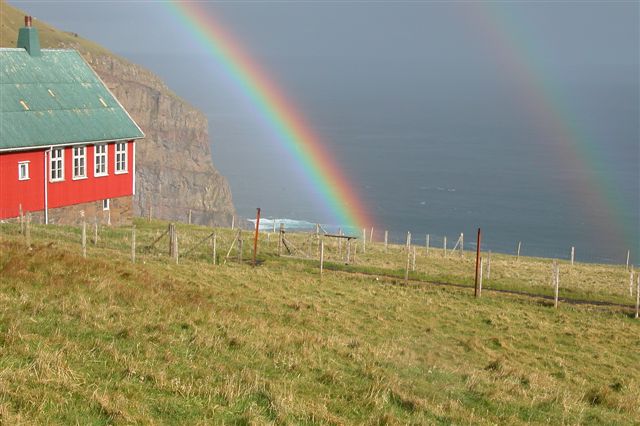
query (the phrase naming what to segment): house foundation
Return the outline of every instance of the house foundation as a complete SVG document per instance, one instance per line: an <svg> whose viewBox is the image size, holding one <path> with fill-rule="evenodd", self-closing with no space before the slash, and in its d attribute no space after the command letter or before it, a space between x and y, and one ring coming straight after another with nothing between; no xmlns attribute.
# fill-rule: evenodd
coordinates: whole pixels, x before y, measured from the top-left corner
<svg viewBox="0 0 640 426"><path fill-rule="evenodd" d="M53 208L48 210L48 220L49 224L73 225L78 225L82 223L82 211L88 224L96 221L102 225L130 225L132 221L133 207L132 196L125 196L106 200L102 200L71 205L58 208ZM32 222L42 224L45 222L44 211L30 212L32 217Z"/></svg>

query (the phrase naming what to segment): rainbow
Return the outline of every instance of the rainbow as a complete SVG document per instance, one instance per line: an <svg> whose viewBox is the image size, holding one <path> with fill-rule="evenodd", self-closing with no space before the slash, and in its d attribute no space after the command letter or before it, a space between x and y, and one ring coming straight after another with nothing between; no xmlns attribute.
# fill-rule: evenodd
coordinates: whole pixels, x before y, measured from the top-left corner
<svg viewBox="0 0 640 426"><path fill-rule="evenodd" d="M229 32L196 2L183 2L172 0L165 4L191 34L211 55L238 89L254 107L260 116L269 126L285 149L297 162L314 191L324 202L337 224L357 230L374 224L366 208L347 177L299 111L262 69L246 52Z"/></svg>
<svg viewBox="0 0 640 426"><path fill-rule="evenodd" d="M600 159L594 142L588 133L575 124L577 122L561 97L560 91L555 89L550 78L545 78L548 74L539 64L544 62L536 60L535 55L517 25L501 5L493 2L483 2L479 4L471 4L466 7L469 21L486 40L496 60L508 71L505 75L509 75L518 86L518 91L532 118L538 127L545 130L548 137L554 139L555 161L556 165L572 172L577 183L569 197L573 198L573 202L581 208L581 220L585 219L592 232L611 238L621 247L621 255L628 248L635 252L636 258L640 249L640 235L632 207L627 204L610 175L606 173L607 168Z"/></svg>

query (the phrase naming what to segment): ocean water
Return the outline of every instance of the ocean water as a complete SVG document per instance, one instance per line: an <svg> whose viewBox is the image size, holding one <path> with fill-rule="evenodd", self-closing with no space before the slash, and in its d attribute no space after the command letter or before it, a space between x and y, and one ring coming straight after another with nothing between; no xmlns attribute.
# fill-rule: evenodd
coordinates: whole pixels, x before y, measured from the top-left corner
<svg viewBox="0 0 640 426"><path fill-rule="evenodd" d="M610 138L617 135L616 153L606 152L606 143L593 148L602 173L590 172L586 181L582 175L590 166L579 151L570 151L572 164L559 160L557 143L547 133L502 105L473 108L467 114L460 110L453 116L440 111L411 108L400 117L389 114L386 118L352 114L349 126L325 128L323 134L376 221L373 238L381 242L385 228L393 241L402 242L410 230L414 244L423 245L429 233L431 246L442 247L445 235L451 248L461 232L465 234L465 248L474 249L478 227L483 228L482 249L514 254L519 241L522 255L568 259L573 245L577 260L590 262L625 263L627 250L631 250L631 262L639 264L640 220L638 202L640 195L637 131L631 125L621 129L618 113L626 108L633 111L633 105L619 106L616 99L603 100L598 122L616 123L618 129L599 129ZM345 225L332 223L329 215L309 197L262 182L259 196L251 186L243 193L246 171L240 176L229 175L238 212L248 218L255 216L256 199L262 199L263 229L271 229L273 221L284 222L287 229L313 230L318 221L330 233ZM605 179L613 185L621 198L613 198L602 184ZM482 119L486 116L503 115L501 119ZM348 231L360 236L362 231L352 229ZM418 109L425 114L411 114Z"/></svg>

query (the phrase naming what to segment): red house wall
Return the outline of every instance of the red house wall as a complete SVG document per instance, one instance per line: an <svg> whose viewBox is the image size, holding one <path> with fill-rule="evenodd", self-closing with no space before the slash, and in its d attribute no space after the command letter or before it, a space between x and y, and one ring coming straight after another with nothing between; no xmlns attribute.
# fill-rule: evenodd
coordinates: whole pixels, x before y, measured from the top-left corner
<svg viewBox="0 0 640 426"><path fill-rule="evenodd" d="M0 153L0 219L15 217L19 216L19 205L22 204L23 212L30 211L44 210L44 188L43 184L44 174L44 151L39 150L37 151L26 151L6 153ZM22 181L18 180L18 163L24 161L30 161L29 167L30 179Z"/></svg>
<svg viewBox="0 0 640 426"><path fill-rule="evenodd" d="M48 198L48 209L111 198L133 195L134 161L134 142L129 140L127 150L128 172L121 174L115 174L115 143L108 144L107 164L108 176L94 177L94 145L86 145L86 178L73 180L73 152L72 147L64 147L64 181L54 182L47 182ZM15 217L19 215L19 204L22 204L23 211L31 211L44 210L44 150L4 153L0 154L0 219ZM30 180L24 181L18 181L18 163L22 161L30 161Z"/></svg>

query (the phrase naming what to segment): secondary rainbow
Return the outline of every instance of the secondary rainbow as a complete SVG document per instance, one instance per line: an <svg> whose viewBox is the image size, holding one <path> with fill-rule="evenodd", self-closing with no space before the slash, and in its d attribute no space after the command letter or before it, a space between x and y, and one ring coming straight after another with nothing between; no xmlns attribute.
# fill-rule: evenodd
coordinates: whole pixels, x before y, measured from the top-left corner
<svg viewBox="0 0 640 426"><path fill-rule="evenodd" d="M258 64L254 62L234 38L214 17L195 2L170 1L165 3L188 31L210 54L242 93L253 105L261 117L271 128L278 140L299 164L314 191L325 202L337 225L359 229L373 224L366 208L347 177L301 114Z"/></svg>
<svg viewBox="0 0 640 426"><path fill-rule="evenodd" d="M553 86L553 80L539 64L544 62L537 59L526 38L501 3L481 3L466 6L471 22L486 39L495 57L508 71L505 75L509 75L517 84L525 104L539 127L546 130L549 136L558 142L553 144L558 165L572 172L577 184L570 196L581 208L581 220L586 219L592 231L616 240L620 244L622 257L625 248L630 248L637 253L640 249L637 226L634 222L633 207L627 205L599 157L591 136L577 125L571 111L565 104Z"/></svg>

